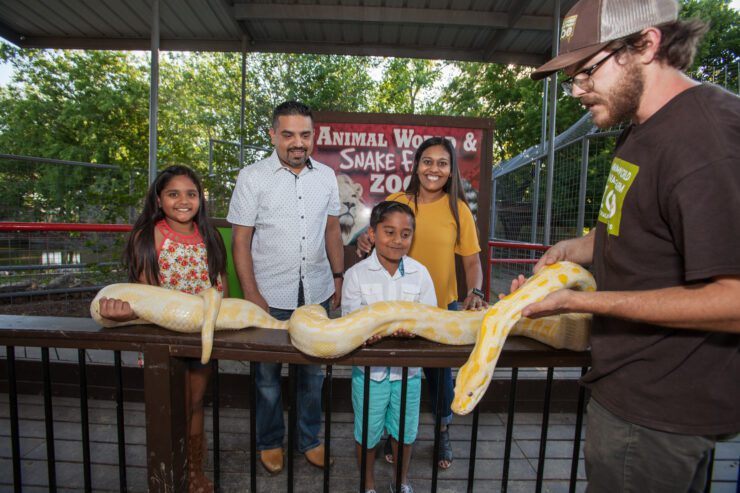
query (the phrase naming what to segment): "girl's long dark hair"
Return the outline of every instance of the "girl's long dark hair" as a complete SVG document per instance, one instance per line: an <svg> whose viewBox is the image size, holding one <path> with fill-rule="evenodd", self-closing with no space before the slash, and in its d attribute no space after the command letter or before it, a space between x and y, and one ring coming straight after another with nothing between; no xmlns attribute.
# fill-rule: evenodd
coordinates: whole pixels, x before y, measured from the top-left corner
<svg viewBox="0 0 740 493"><path fill-rule="evenodd" d="M216 285L218 275L226 271L226 250L221 236L211 222L206 211L206 204L203 190L200 180L193 170L185 166L175 165L162 170L151 185L146 195L143 210L137 219L129 236L124 251L123 262L127 269L129 281L137 283L141 282L142 274L147 284L159 286L159 271L154 232L156 224L166 216L158 204L158 198L164 188L174 176L186 176L192 180L198 191L200 204L197 214L193 219L206 246L210 282L212 286Z"/></svg>
<svg viewBox="0 0 740 493"><path fill-rule="evenodd" d="M458 203L459 199L469 207L468 203L465 196L457 162L455 149L450 140L443 137L431 137L423 142L418 148L415 154L411 178L409 184L406 189L407 194L413 196L414 207L414 211L418 213L418 198L421 186L418 174L418 169L421 158L425 150L434 146L442 146L446 150L450 157L450 175L442 190L448 195L449 206L456 224L456 242L460 241L460 225Z"/></svg>

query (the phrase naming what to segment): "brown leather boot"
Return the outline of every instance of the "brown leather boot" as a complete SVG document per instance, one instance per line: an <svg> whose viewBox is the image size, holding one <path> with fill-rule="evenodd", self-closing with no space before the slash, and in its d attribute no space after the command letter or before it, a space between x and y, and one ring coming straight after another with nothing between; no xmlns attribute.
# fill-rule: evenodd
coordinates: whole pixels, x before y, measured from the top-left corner
<svg viewBox="0 0 740 493"><path fill-rule="evenodd" d="M325 468L325 462L324 458L325 452L325 448L323 444L319 444L318 446L305 452L305 456L307 461L312 465L321 469ZM334 463L334 459L330 458L329 463L330 467Z"/></svg>
<svg viewBox="0 0 740 493"><path fill-rule="evenodd" d="M260 453L260 461L267 472L271 475L275 475L281 472L283 468L283 449L280 447L276 448L263 450Z"/></svg>
<svg viewBox="0 0 740 493"><path fill-rule="evenodd" d="M213 493L214 489L213 483L205 475L203 471L204 454L204 435L201 434L188 437L188 493Z"/></svg>

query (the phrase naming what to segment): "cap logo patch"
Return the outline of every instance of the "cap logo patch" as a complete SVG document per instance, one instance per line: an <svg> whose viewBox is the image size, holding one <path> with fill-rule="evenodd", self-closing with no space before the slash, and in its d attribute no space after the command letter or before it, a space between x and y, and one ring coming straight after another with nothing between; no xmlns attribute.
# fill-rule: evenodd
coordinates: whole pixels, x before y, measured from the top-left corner
<svg viewBox="0 0 740 493"><path fill-rule="evenodd" d="M574 34L577 19L578 15L575 15L564 18L562 26L560 40L563 41L570 41Z"/></svg>

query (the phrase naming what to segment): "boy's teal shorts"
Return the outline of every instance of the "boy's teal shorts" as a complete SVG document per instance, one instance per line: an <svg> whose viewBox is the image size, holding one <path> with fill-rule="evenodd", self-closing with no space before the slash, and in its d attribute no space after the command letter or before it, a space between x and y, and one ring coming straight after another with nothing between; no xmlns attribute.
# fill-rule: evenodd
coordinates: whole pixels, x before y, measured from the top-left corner
<svg viewBox="0 0 740 493"><path fill-rule="evenodd" d="M384 428L388 430L389 434L398 440L400 424L401 386L402 380L392 381L387 375L383 381L370 381L370 391L367 448L374 448L380 441ZM418 429L421 387L421 371L414 376L408 379L405 415L404 444L410 444L415 441ZM362 444L364 373L358 367L353 367L352 374L352 399L354 411L354 436L357 443Z"/></svg>

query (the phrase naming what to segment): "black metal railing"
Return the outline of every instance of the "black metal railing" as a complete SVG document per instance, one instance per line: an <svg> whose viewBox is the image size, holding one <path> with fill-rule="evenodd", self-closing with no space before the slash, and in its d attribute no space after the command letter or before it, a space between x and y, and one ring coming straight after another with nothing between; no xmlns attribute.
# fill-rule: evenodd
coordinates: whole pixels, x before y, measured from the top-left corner
<svg viewBox="0 0 740 493"><path fill-rule="evenodd" d="M8 393L12 464L12 485L15 491L22 491L21 443L18 395L23 391L18 382L16 347L40 347L46 448L47 488L52 492L64 486L59 484L54 430L53 385L49 348L77 348L76 365L83 463L82 479L86 492L99 488L93 483L88 402L90 388L86 350L101 349L113 351L111 400L115 400L116 439L118 452L118 489L125 492L133 485L127 476L124 412L124 375L120 351L143 351L146 363L143 370L147 444L147 488L151 491L182 491L186 490L184 388L185 358L199 356L199 336L178 334L152 327L136 326L123 329L100 329L91 320L48 317L0 316L0 346L5 346L5 374L0 374L0 382ZM393 364L403 366L401 417L405 416L405 401L409 367L459 367L465 360L471 348L443 346L421 340L388 340L359 350L346 357L328 362L323 392L324 416L325 464L329 463L334 438L332 426L333 416L334 368L338 366L365 366L365 400L358 490L363 492L367 459L367 431L370 366ZM554 386L554 367L574 367L586 371L590 354L551 349L536 342L521 338L511 338L504 347L499 366L511 368L506 406L507 417L500 491L508 491L520 367L548 367L541 404L541 425L534 491L542 492L552 400L558 393ZM214 343L213 355L224 360L250 361L248 406L255 410L256 396L254 362L288 362L288 436L286 491L305 490L295 480L294 452L296 447L296 365L320 362L294 350L285 331L250 330L219 334ZM223 390L217 363L214 359L212 380L213 480L217 491L224 486L221 476L220 411ZM568 491L575 492L578 481L580 446L586 394L582 387L578 392L574 411L576 416ZM476 483L476 455L479 443L479 410L483 403L473 413L470 440L470 457L467 475L467 491L472 492ZM249 412L249 491L258 492L255 412ZM437 460L440 444L440 408L436 412L429 492L438 490ZM400 487L403 448L399 442L396 464L396 490ZM323 492L332 491L332 469L327 467L323 473ZM405 419L400 419L399 437L404 437ZM23 377L24 386L30 377Z"/></svg>

